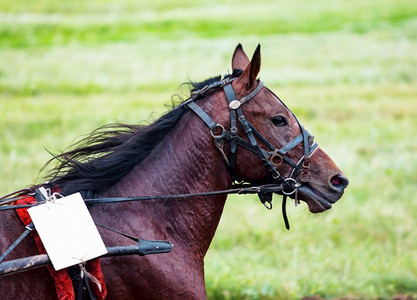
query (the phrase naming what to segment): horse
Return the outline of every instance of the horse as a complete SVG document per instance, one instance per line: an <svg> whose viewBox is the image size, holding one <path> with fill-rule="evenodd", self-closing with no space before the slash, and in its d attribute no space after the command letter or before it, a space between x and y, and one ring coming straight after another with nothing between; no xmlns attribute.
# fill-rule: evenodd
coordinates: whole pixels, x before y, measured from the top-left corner
<svg viewBox="0 0 417 300"><path fill-rule="evenodd" d="M198 193L231 189L236 183L243 182L258 185L278 184L285 188L277 193L306 203L311 213L319 213L329 209L340 199L349 181L329 156L314 142L313 138L284 103L258 79L261 65L260 44L250 60L239 43L232 56L232 74L210 78L202 82L192 83L191 97L174 106L170 111L148 125L111 124L100 128L69 150L54 157L57 165L50 174L50 181L42 185L51 188L59 187L61 194L66 195L79 192L86 198L137 197L149 195L196 194L195 197L89 205L89 211L94 221L122 232L147 239L168 240L175 246L170 253L145 256L121 256L101 259L101 265L107 288L107 299L205 299L204 258L212 240L221 217L227 196L223 194L206 195ZM54 284L45 267L0 278L1 299L57 299ZM0 212L0 254L20 235L24 227L13 211ZM39 254L32 238L26 238L10 255L11 259ZM99 227L100 234L106 246L125 245L131 242L125 237ZM271 193L260 193L260 198L266 206L270 202Z"/></svg>

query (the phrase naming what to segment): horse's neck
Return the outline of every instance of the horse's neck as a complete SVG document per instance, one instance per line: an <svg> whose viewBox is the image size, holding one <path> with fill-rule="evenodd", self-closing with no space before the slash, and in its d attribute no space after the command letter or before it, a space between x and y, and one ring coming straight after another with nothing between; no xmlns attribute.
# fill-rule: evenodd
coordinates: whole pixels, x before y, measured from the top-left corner
<svg viewBox="0 0 417 300"><path fill-rule="evenodd" d="M137 166L123 179L117 184L106 192L104 196L131 196L179 194L196 193L226 189L230 187L231 181L228 171L218 152L214 147L209 129L195 116L188 112L179 122L172 131L155 149L146 160ZM226 196L201 197L167 200L157 200L148 204L133 202L129 203L129 210L130 218L119 217L123 218L125 222L138 222L137 218L144 218L144 210L146 210L146 218L152 219L152 223L169 238L188 247L192 247L191 251L204 256L213 237L221 216L225 202ZM142 212L137 216L132 215L131 211Z"/></svg>

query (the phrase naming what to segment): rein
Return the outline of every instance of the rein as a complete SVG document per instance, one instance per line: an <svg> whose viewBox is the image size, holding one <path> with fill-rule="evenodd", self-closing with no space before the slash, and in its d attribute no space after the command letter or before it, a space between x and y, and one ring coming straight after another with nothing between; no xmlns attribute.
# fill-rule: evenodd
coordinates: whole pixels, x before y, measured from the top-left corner
<svg viewBox="0 0 417 300"><path fill-rule="evenodd" d="M85 205L90 205L108 203L128 202L137 201L160 200L178 199L182 198L199 197L219 195L230 194L246 194L269 193L275 193L282 192L283 187L272 184L257 186L252 186L242 185L241 187L237 188L207 192L184 194L164 195L152 196L130 197L118 197L102 198L84 199ZM23 208L28 208L42 204L46 203L48 201L40 201L33 204L17 205L4 205L4 204L16 201L19 197L15 198L8 198L0 203L0 211Z"/></svg>

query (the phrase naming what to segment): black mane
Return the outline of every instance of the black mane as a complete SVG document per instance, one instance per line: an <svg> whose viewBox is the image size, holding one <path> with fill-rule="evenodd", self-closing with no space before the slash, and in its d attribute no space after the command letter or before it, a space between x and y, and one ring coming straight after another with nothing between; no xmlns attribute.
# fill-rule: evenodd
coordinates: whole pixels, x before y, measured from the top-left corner
<svg viewBox="0 0 417 300"><path fill-rule="evenodd" d="M52 179L50 185L52 188L58 186L62 194L68 195L79 191L85 198L92 198L98 193L102 192L113 185L126 175L136 165L143 161L156 146L161 142L183 115L185 111L185 107L179 107L173 109L151 124L146 126L117 123L105 125L97 129L85 138L73 145L71 150L62 153L53 157L48 163L54 160L58 162L57 166L46 175Z"/></svg>
<svg viewBox="0 0 417 300"><path fill-rule="evenodd" d="M85 198L93 198L96 194L104 191L116 183L147 157L156 146L164 139L174 126L182 117L187 109L184 105L173 106L172 109L167 113L149 125L143 126L118 123L105 125L97 129L85 138L71 146L72 150L67 151L53 157L46 165L56 160L57 164L45 177L50 180L49 187L59 187L63 195L68 195L79 191ZM193 90L197 90L213 82L220 80L222 76L216 76L201 82L189 82ZM230 76L239 76L241 72L233 72Z"/></svg>
<svg viewBox="0 0 417 300"><path fill-rule="evenodd" d="M194 82L190 81L191 86L193 87L191 91L196 91L201 89L213 83L221 80L221 76L219 75L220 76L215 76L207 79L201 82Z"/></svg>
<svg viewBox="0 0 417 300"><path fill-rule="evenodd" d="M205 81L199 82L194 82L190 81L189 83L191 84L192 88L191 92L192 91L196 91L201 89L205 87L206 86L208 86L215 82L220 81L222 77L219 75L220 76L216 76L206 79ZM242 73L243 71L239 69L233 69L233 73L232 74L228 74L223 77L224 79L227 78L234 78L239 77Z"/></svg>

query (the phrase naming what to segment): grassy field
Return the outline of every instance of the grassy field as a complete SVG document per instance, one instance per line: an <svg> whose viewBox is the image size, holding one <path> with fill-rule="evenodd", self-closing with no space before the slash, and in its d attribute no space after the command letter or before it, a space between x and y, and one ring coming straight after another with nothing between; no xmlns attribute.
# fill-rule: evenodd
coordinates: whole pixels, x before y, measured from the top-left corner
<svg viewBox="0 0 417 300"><path fill-rule="evenodd" d="M387 0L249 1L245 0L205 1L198 0L130 1L124 0L22 1L0 0L0 195L34 183L40 169L50 156L44 147L53 152L63 150L76 139L105 123L116 121L136 123L155 118L165 112L172 95L186 93L179 85L189 79L198 80L227 72L234 47L241 42L250 55L259 42L262 46L262 78L292 109L321 145L334 159L350 179L350 185L341 201L329 213L311 216L305 205L297 208L287 206L292 230L285 231L280 209L265 210L255 197L230 197L217 233L206 259L206 285L209 299L300 299L304 297L362 299L417 298L417 102L417 6L414 0ZM280 199L276 197L273 204L278 208Z"/></svg>

